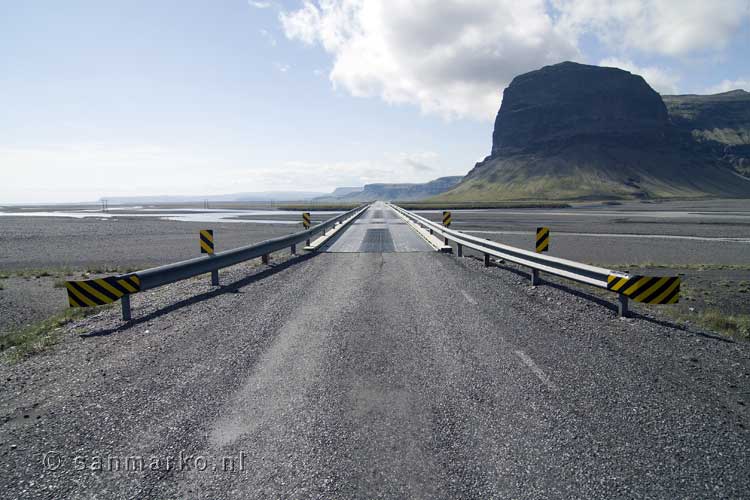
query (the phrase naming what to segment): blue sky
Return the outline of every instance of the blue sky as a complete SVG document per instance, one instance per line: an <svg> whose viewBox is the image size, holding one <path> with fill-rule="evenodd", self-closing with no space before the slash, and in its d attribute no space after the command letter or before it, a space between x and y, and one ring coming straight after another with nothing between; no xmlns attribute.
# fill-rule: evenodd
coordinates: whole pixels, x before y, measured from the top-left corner
<svg viewBox="0 0 750 500"><path fill-rule="evenodd" d="M733 15L711 20L700 9L676 28L662 25L658 4L603 18L597 2L541 1L518 7L505 0L448 3L350 0L315 3L237 1L3 2L0 13L0 203L87 201L109 196L169 194L211 194L273 190L325 190L371 182L418 182L445 175L463 175L491 150L492 119L500 105L502 89L516 74L566 59L592 63L612 63L643 74L657 90L696 92L748 86L750 59L741 52L750 44L747 2L732 2ZM641 31L631 29L634 17L643 24Z"/></svg>

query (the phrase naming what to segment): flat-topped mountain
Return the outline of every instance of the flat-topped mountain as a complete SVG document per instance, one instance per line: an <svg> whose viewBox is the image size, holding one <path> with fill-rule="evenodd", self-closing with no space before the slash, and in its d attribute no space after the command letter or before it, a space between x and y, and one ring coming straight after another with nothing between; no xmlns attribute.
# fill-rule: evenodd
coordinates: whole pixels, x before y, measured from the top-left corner
<svg viewBox="0 0 750 500"><path fill-rule="evenodd" d="M358 191L350 191L336 196L338 189L331 195L316 199L316 201L363 201L386 200L411 201L431 197L447 191L459 183L463 176L448 176L435 179L425 183L381 183L367 184Z"/></svg>
<svg viewBox="0 0 750 500"><path fill-rule="evenodd" d="M475 166L458 186L436 198L444 200L576 199L728 196L750 196L750 182L734 171L729 163L682 125L674 123L663 99L640 76L618 69L565 62L517 76L504 91L503 100L495 122L491 155Z"/></svg>
<svg viewBox="0 0 750 500"><path fill-rule="evenodd" d="M566 62L516 77L505 91L501 108L496 117L493 135L492 156L566 148L572 144L612 142L618 144L640 144L659 141L668 132L669 122L667 110L659 95L639 76L614 68L605 68Z"/></svg>

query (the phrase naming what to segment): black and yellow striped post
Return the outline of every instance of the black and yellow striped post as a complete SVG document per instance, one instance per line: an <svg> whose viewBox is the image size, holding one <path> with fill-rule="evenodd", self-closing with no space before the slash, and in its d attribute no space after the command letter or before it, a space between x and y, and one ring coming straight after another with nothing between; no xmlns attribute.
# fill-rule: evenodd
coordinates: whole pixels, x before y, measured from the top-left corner
<svg viewBox="0 0 750 500"><path fill-rule="evenodd" d="M122 300L122 314L125 321L130 320L130 309L129 294L140 292L140 279L136 274L131 275L115 276L86 280L65 282L70 307L91 307L108 304L118 300Z"/></svg>
<svg viewBox="0 0 750 500"><path fill-rule="evenodd" d="M550 232L548 227L538 227L536 231L536 244L535 248L537 253L548 252L549 248Z"/></svg>
<svg viewBox="0 0 750 500"><path fill-rule="evenodd" d="M442 224L445 228L450 227L452 220L452 215L450 211L443 211L442 214Z"/></svg>
<svg viewBox="0 0 750 500"><path fill-rule="evenodd" d="M215 250L213 230L205 229L200 231L200 243L201 253L210 254L214 254Z"/></svg>
<svg viewBox="0 0 750 500"><path fill-rule="evenodd" d="M200 230L199 236L201 251L201 253L211 256L215 255L215 246L213 230L209 229ZM219 279L218 270L211 270L211 280L212 286L219 286Z"/></svg>
<svg viewBox="0 0 750 500"><path fill-rule="evenodd" d="M302 215L302 222L305 229L309 229L311 226L311 217L309 212L303 212ZM311 243L311 239L309 237L306 241L306 246L310 247Z"/></svg>
<svg viewBox="0 0 750 500"><path fill-rule="evenodd" d="M445 228L449 228L451 224L452 220L452 216L450 211L443 211L442 214L442 224ZM449 245L449 241L447 237L447 235L444 239L444 245Z"/></svg>
<svg viewBox="0 0 750 500"><path fill-rule="evenodd" d="M641 276L624 276L609 275L607 286L608 290L616 292L620 295L620 315L624 317L627 313L627 300L628 298L638 302L650 304L676 304L679 300L681 279L677 277Z"/></svg>

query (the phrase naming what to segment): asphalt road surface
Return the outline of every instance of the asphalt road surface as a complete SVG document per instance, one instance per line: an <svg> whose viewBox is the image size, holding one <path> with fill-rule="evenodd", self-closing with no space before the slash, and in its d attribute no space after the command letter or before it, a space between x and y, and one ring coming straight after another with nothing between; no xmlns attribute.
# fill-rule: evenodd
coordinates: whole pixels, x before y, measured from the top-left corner
<svg viewBox="0 0 750 500"><path fill-rule="evenodd" d="M115 309L69 326L59 346L16 365L0 365L0 496L7 498L341 498L747 498L750 494L749 456L750 352L747 345L679 329L653 318L617 319L611 309L571 287L547 284L531 289L526 276L507 268L486 268L473 259L428 252L333 252L336 246L386 246L384 236L367 245L367 230L384 224L397 250L400 230L383 207L375 207L322 254L272 262L270 267L237 266L222 272L222 288L214 289L205 276L134 296L134 322L122 325ZM127 457L144 459L142 470L125 470Z"/></svg>
<svg viewBox="0 0 750 500"><path fill-rule="evenodd" d="M329 252L350 252L373 253L408 252L428 252L433 250L428 243L413 230L407 224L393 209L389 208L382 202L376 202L344 232L323 250Z"/></svg>

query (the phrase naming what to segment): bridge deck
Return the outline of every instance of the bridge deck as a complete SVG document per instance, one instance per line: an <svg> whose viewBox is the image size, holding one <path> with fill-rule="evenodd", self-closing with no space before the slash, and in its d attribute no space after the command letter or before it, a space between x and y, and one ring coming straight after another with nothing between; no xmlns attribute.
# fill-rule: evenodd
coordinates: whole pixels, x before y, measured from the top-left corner
<svg viewBox="0 0 750 500"><path fill-rule="evenodd" d="M322 251L335 253L380 253L403 252L426 252L435 251L414 230L410 228L396 212L381 202L376 202L366 212L339 236L338 236Z"/></svg>

